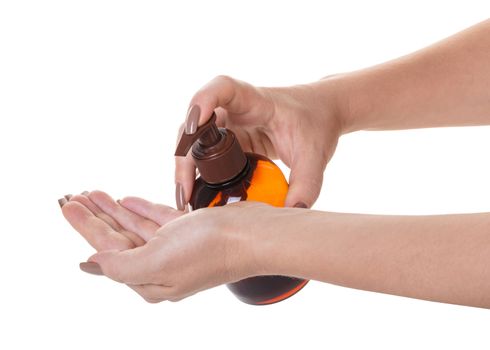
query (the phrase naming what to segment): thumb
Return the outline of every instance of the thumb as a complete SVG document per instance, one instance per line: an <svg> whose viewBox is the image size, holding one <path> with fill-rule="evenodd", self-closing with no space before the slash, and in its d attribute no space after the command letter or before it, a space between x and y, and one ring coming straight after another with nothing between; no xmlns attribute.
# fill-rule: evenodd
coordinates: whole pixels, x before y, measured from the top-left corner
<svg viewBox="0 0 490 350"><path fill-rule="evenodd" d="M291 165L291 171L289 179L289 188L285 203L285 207L297 207L310 208L319 196L323 180L323 173L326 165L322 162L314 151L310 151L308 152L304 152L301 156L295 157L294 161Z"/></svg>
<svg viewBox="0 0 490 350"><path fill-rule="evenodd" d="M80 268L84 271L89 272L82 265L92 267L92 271L98 267L101 270L96 274L101 274L111 279L121 283L137 285L138 284L144 284L146 279L147 274L144 267L145 257L147 248L146 245L133 249L125 250L121 251L117 250L108 250L99 252L93 255L89 258L87 263L81 263Z"/></svg>

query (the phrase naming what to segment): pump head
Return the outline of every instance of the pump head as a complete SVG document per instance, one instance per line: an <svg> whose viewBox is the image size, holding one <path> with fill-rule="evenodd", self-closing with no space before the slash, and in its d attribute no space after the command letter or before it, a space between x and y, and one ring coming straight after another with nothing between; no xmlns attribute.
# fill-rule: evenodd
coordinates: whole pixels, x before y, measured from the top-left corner
<svg viewBox="0 0 490 350"><path fill-rule="evenodd" d="M242 172L247 164L247 158L240 145L235 135L231 130L223 128L218 128L216 124L216 115L214 112L209 121L197 128L195 134L186 134L184 130L179 142L174 156L186 156L192 146L192 156L203 180L210 184L219 184L228 182Z"/></svg>

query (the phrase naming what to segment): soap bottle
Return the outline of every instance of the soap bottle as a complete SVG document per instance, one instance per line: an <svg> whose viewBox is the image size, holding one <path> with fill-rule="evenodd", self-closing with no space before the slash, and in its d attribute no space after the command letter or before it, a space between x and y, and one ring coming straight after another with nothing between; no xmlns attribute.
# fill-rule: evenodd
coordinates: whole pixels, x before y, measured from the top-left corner
<svg viewBox="0 0 490 350"><path fill-rule="evenodd" d="M279 207L283 207L288 189L288 184L280 169L269 158L256 154L243 152L235 135L231 130L217 127L215 123L217 115L213 114L209 121L197 129L195 133L190 135L183 133L175 152L175 156L186 156L192 146L192 155L200 174L196 180L189 204L191 210L207 207L221 206L238 201L258 201ZM266 305L281 301L293 295L306 285L307 280L283 276L255 276L226 285L237 298L246 303L256 305Z"/></svg>

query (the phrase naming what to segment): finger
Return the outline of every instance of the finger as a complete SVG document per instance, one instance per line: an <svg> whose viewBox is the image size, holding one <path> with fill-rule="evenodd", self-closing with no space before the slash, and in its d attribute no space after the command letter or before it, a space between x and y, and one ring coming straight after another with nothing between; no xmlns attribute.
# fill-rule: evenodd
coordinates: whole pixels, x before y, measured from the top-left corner
<svg viewBox="0 0 490 350"><path fill-rule="evenodd" d="M184 214L182 211L175 210L174 208L165 205L159 204L155 204L144 199L136 197L126 197L118 201L120 205L135 213L139 215L155 222L161 226L165 225L168 222Z"/></svg>
<svg viewBox="0 0 490 350"><path fill-rule="evenodd" d="M86 239L89 244L97 250L118 249L120 250L133 248L136 245L130 240L116 231L104 221L97 217L88 209L83 205L76 201L71 201L62 206L62 212L64 216L71 225L77 231Z"/></svg>
<svg viewBox="0 0 490 350"><path fill-rule="evenodd" d="M89 209L94 215L101 214L103 213L101 209L94 204L86 195L80 194L78 194L71 197L70 201L75 201L79 202Z"/></svg>
<svg viewBox="0 0 490 350"><path fill-rule="evenodd" d="M82 204L88 208L92 213L99 218L104 221L113 228L113 229L129 239L137 246L143 245L146 241L141 237L135 233L124 229L116 220L106 213L99 208L88 196L88 192L84 195L76 195L71 198L72 201L76 201Z"/></svg>
<svg viewBox="0 0 490 350"><path fill-rule="evenodd" d="M107 194L101 191L92 191L89 195L90 199L105 212L116 220L124 229L137 234L146 241L152 238L159 227L158 224L139 215L123 207L117 203Z"/></svg>
<svg viewBox="0 0 490 350"><path fill-rule="evenodd" d="M155 303L159 303L163 301L165 301L165 299L152 299L147 297L143 295L141 291L138 287L142 287L140 286L138 286L126 285L133 290L145 300L146 302L154 304Z"/></svg>
<svg viewBox="0 0 490 350"><path fill-rule="evenodd" d="M323 180L323 174L325 166L322 162L319 161L319 151L313 147L311 149L304 151L297 150L297 152L291 164L291 171L289 179L289 188L287 197L285 202L285 206L290 207L296 206L310 208L314 203L318 197L320 192Z"/></svg>
<svg viewBox="0 0 490 350"><path fill-rule="evenodd" d="M196 108L198 113L198 122L196 126L200 126L209 120L216 108L221 107L235 114L243 114L249 112L253 104L253 100L256 96L255 88L249 84L226 76L221 75L215 78L201 88L191 99L186 126L186 133L193 133L191 129L193 129L190 124L193 114L196 114Z"/></svg>
<svg viewBox="0 0 490 350"><path fill-rule="evenodd" d="M186 210L186 206L190 200L196 176L196 169L194 161L190 153L183 157L179 156L175 157L175 198L177 209L182 212Z"/></svg>
<svg viewBox="0 0 490 350"><path fill-rule="evenodd" d="M182 132L189 134L195 133L197 127L208 121L216 109L218 113L218 125L226 125L225 116L236 116L238 121L244 123L249 123L256 126L263 124L268 120L272 113L263 113L264 110L273 110L270 108L264 109L265 99L260 94L256 88L249 84L226 76L218 76L203 87L195 94L191 100L185 124L179 132L179 140ZM176 185L176 200L178 209L182 211L190 199L195 178L195 165L189 153L186 157L176 157L175 179ZM250 113L256 117L245 120L240 120L240 116L252 111L253 109L257 109L257 113Z"/></svg>
<svg viewBox="0 0 490 350"><path fill-rule="evenodd" d="M103 274L108 277L118 282L130 285L136 285L153 284L155 277L155 269L158 270L155 261L155 251L150 244L131 249L121 251L115 250L109 250L98 252L89 258L87 262L94 262L98 264Z"/></svg>
<svg viewBox="0 0 490 350"><path fill-rule="evenodd" d="M184 157L179 156L175 157L175 172L176 194L175 192L177 209L181 211L184 211L188 202L189 202L193 187L196 175L196 169L195 164L190 152ZM177 140L177 144L178 143L185 128L185 124L182 124L179 129Z"/></svg>
<svg viewBox="0 0 490 350"><path fill-rule="evenodd" d="M76 201L82 204L90 210L96 216L108 223L114 230L119 231L122 227L111 217L105 213L90 199L85 195L75 195L69 200L74 201Z"/></svg>
<svg viewBox="0 0 490 350"><path fill-rule="evenodd" d="M127 285L142 297L146 301L150 303L158 303L167 300L171 299L170 292L171 288L164 286L152 284L145 285Z"/></svg>

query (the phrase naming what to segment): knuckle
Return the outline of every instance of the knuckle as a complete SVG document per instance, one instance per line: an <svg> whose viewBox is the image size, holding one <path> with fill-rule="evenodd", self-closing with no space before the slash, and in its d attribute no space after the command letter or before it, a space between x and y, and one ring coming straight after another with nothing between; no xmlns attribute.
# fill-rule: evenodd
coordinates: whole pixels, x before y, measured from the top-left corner
<svg viewBox="0 0 490 350"><path fill-rule="evenodd" d="M181 301L183 298L184 300L184 297L181 297L177 298L172 298L167 300L171 302L173 303Z"/></svg>
<svg viewBox="0 0 490 350"><path fill-rule="evenodd" d="M77 203L76 205L77 199L70 201L65 204L61 207L62 214L66 217L70 215L71 214L71 210L75 209L78 205Z"/></svg>
<svg viewBox="0 0 490 350"><path fill-rule="evenodd" d="M146 297L143 297L143 298L147 303L154 304L159 303L164 300L150 298Z"/></svg>
<svg viewBox="0 0 490 350"><path fill-rule="evenodd" d="M206 99L206 97L209 97L209 91L214 87L219 86L221 91L222 90L235 86L236 80L229 76L225 75L218 75L196 92L192 100L191 104L195 103L202 99Z"/></svg>
<svg viewBox="0 0 490 350"><path fill-rule="evenodd" d="M220 84L225 84L229 85L234 84L235 80L231 77L227 75L218 75L212 80Z"/></svg>
<svg viewBox="0 0 490 350"><path fill-rule="evenodd" d="M108 264L103 268L104 272L105 275L117 282L122 283L128 282L127 274L124 269L123 269L115 264Z"/></svg>
<svg viewBox="0 0 490 350"><path fill-rule="evenodd" d="M97 189L92 191L86 196L91 199L96 200L102 197L104 197L107 195L102 191Z"/></svg>
<svg viewBox="0 0 490 350"><path fill-rule="evenodd" d="M118 269L111 267L106 267L104 273L105 275L115 281L120 283L124 283L125 281L125 280L121 274L118 270Z"/></svg>
<svg viewBox="0 0 490 350"><path fill-rule="evenodd" d="M194 95L191 100L190 105L198 104L208 105L217 103L220 95L227 91L233 91L237 86L237 80L229 76L225 75L218 75L198 90ZM214 109L217 106L213 106Z"/></svg>
<svg viewBox="0 0 490 350"><path fill-rule="evenodd" d="M118 238L113 238L107 235L99 235L93 239L94 244L101 250L109 250L113 249L122 250L126 250L135 248L137 246L132 242L127 239L123 238L116 237Z"/></svg>
<svg viewBox="0 0 490 350"><path fill-rule="evenodd" d="M144 289L140 289L135 291L148 303L154 304L165 300L164 298L158 295L153 292Z"/></svg>
<svg viewBox="0 0 490 350"><path fill-rule="evenodd" d="M179 300L183 297L184 293L181 286L177 285L171 287L167 294L168 298L168 300L172 301L173 300Z"/></svg>

